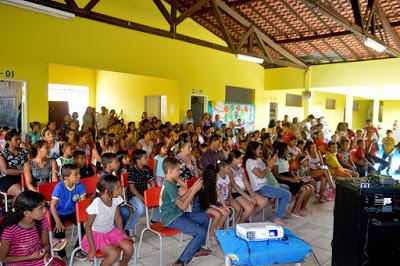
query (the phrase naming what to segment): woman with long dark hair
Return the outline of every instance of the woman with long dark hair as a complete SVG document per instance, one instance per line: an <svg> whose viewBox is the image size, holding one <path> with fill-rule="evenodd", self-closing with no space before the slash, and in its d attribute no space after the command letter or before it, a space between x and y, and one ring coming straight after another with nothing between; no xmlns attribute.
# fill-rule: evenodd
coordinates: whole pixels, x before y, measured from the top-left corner
<svg viewBox="0 0 400 266"><path fill-rule="evenodd" d="M271 170L274 166L277 159L277 155L274 155L267 165L261 160L261 150L260 143L251 141L248 145L245 156L244 162L249 178L253 191L265 197L271 198L275 198L279 200L278 210L275 214L274 222L278 224L283 224L282 217L285 210L287 204L291 196L290 192L288 190L280 188L279 184L272 173Z"/></svg>

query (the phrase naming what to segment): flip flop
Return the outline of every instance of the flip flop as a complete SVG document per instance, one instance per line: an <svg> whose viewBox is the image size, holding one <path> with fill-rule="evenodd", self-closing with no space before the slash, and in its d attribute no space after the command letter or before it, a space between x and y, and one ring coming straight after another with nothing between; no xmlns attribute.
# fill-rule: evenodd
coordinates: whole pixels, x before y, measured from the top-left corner
<svg viewBox="0 0 400 266"><path fill-rule="evenodd" d="M54 251L58 252L59 251L64 250L67 245L68 241L67 239L63 239L53 238L53 243L54 243L53 247Z"/></svg>

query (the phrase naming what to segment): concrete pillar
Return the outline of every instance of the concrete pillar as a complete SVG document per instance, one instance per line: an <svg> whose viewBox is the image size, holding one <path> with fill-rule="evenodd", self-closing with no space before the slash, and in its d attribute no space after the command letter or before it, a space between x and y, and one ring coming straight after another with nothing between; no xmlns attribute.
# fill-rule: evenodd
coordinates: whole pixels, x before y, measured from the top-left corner
<svg viewBox="0 0 400 266"><path fill-rule="evenodd" d="M345 119L345 122L348 123L350 129L351 127L352 129L352 124L353 102L353 95L346 95Z"/></svg>
<svg viewBox="0 0 400 266"><path fill-rule="evenodd" d="M303 96L303 100L304 114L304 118L313 113L312 102L312 93L310 89L311 89L311 72L309 68L305 73L304 81L304 85L305 93L307 93L311 96L309 97L304 97L304 93Z"/></svg>
<svg viewBox="0 0 400 266"><path fill-rule="evenodd" d="M378 125L379 121L379 116L380 100L378 99L373 99L373 116L372 120L375 127Z"/></svg>

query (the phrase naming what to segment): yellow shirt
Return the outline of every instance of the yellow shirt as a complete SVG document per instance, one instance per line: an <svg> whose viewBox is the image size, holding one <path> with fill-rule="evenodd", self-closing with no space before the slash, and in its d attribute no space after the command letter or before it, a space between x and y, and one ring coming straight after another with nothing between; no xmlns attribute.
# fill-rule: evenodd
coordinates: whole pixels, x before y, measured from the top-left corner
<svg viewBox="0 0 400 266"><path fill-rule="evenodd" d="M335 154L331 153L332 152L327 152L325 155L326 164L329 168L330 169L336 170L342 167L339 162Z"/></svg>
<svg viewBox="0 0 400 266"><path fill-rule="evenodd" d="M383 143L384 152L387 154L391 154L389 153L393 152L394 148L396 144L396 139L392 137L390 138L386 137L382 139L382 145Z"/></svg>

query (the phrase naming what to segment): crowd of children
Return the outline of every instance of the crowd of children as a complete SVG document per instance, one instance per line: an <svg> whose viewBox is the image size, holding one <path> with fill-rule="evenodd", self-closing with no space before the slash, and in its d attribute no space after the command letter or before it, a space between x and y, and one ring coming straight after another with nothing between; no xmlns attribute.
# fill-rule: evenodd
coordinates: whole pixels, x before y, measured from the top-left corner
<svg viewBox="0 0 400 266"><path fill-rule="evenodd" d="M336 131L330 133L322 117L317 119L310 115L300 123L296 117L291 123L286 115L284 121L270 121L268 128L247 133L238 120L238 125L228 127L216 116L214 121L207 112L199 124L195 126L190 109L181 124L164 123L155 117L149 119L144 112L137 128L135 122L124 123L113 109L110 114L104 106L101 113L96 114L90 106L85 114L80 131L76 113L72 116L66 115L64 123L59 127L51 120L42 131L40 123L34 122L23 143L17 130L6 128L2 130L6 145L0 149L0 190L13 198L12 206L0 226L0 260L8 265L43 265L43 261L50 265L67 263L67 255L63 249L57 252L61 260L51 260L48 233L49 221L54 229L53 235L57 241L64 241L66 221L77 224L75 204L86 199L86 191L81 179L98 175L97 193L91 197L92 202L86 210L88 217L85 227L81 231L83 251L74 253L76 258L93 260L97 249L106 255L101 265L111 265L120 259L119 252L124 251L120 265L127 265L133 253L131 240L136 238L136 225L145 211L144 192L151 187L161 187L160 207L155 210L151 219L151 223L161 223L166 227L194 236L174 265L186 265L195 257L209 255L211 251L204 245L209 232L210 245L216 245L215 230L234 225L225 221L249 222L269 204L275 208L273 222L284 225L287 214L297 218L312 215L307 206L312 197L322 204L335 193L334 176L353 177L384 171L389 172L395 148L400 149L390 129L382 140L383 156L379 158L378 131L368 119L365 128L353 132L345 123L339 123ZM51 222L45 218L46 203L42 195L35 191L43 183L60 181L53 190L50 206ZM122 175L127 175L127 188L124 196L121 180ZM294 206L285 214L288 203L292 198ZM198 178L191 186L187 186L188 180ZM25 189L21 183L21 176L26 180ZM209 218L212 222L208 233Z"/></svg>

